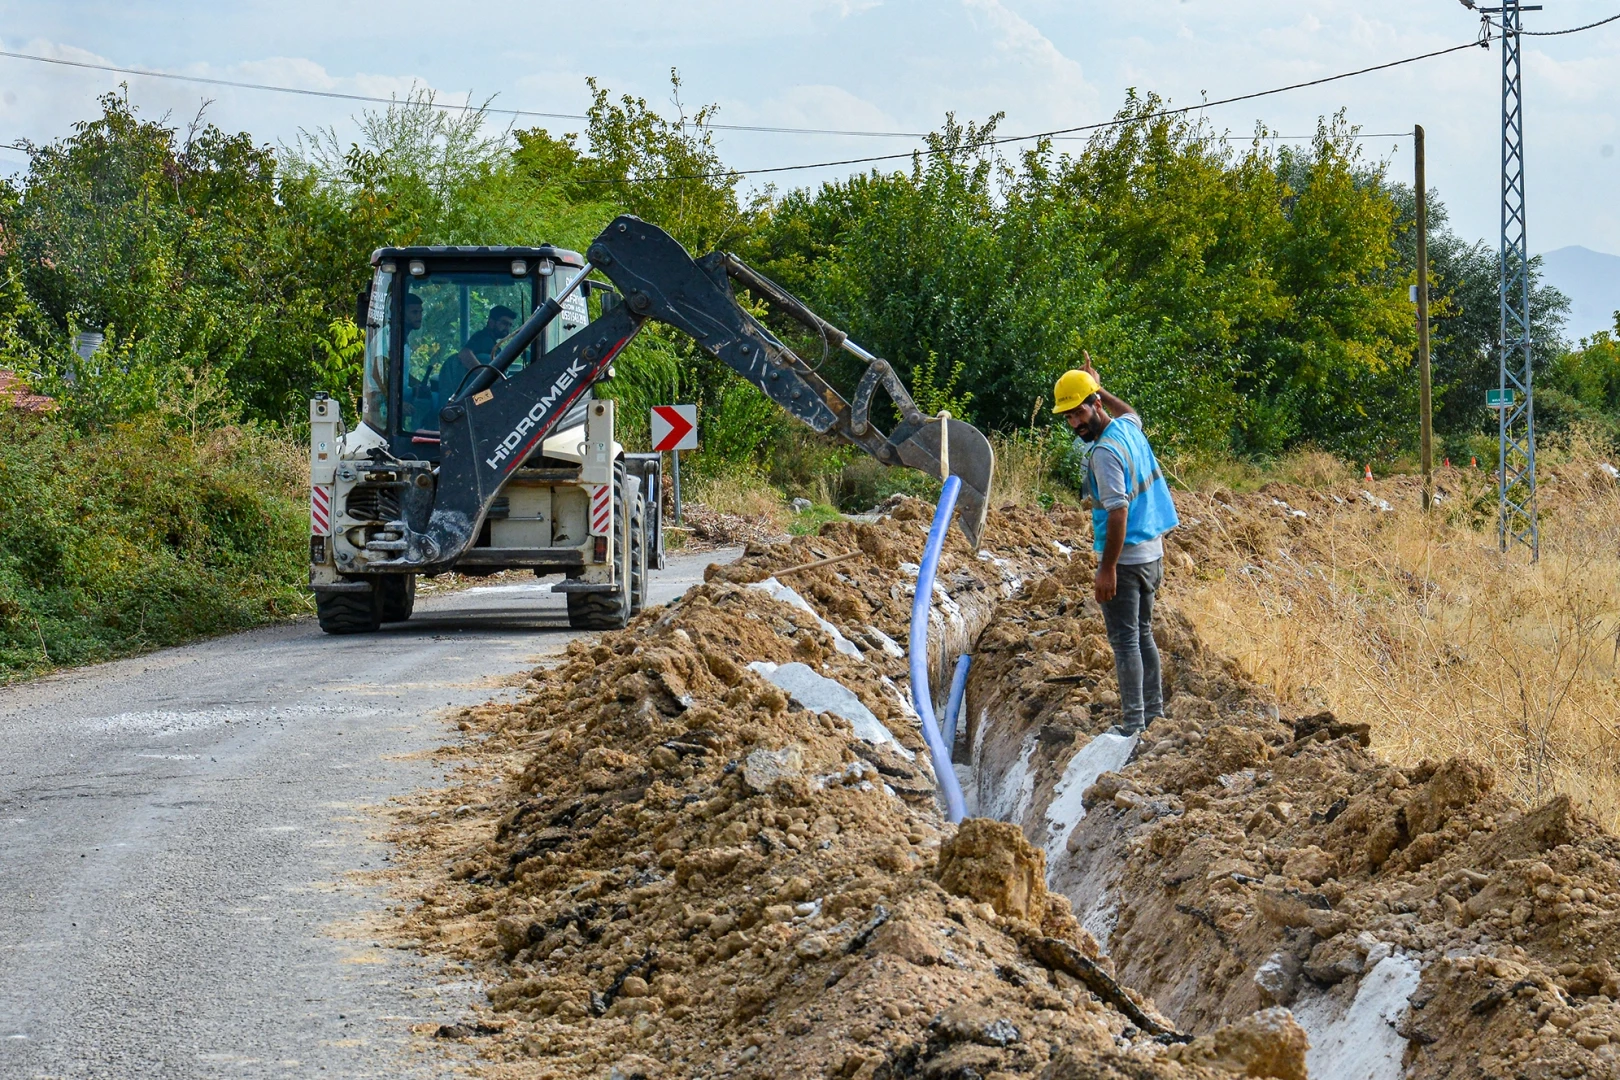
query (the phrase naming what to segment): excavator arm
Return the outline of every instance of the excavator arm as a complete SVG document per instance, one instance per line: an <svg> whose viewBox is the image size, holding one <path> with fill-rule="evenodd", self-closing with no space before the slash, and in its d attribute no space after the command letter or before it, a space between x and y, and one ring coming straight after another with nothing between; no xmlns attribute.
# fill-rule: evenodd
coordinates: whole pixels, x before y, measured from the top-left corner
<svg viewBox="0 0 1620 1080"><path fill-rule="evenodd" d="M631 215L617 217L588 248L586 265L561 294L538 308L487 364L476 370L440 414L441 463L437 497L425 528L407 530L392 565L430 570L450 562L473 542L489 505L510 473L523 463L587 388L599 379L649 318L678 328L757 387L782 408L817 431L862 448L882 462L943 477L942 458L961 482L958 523L971 543L977 546L984 526L994 464L991 446L983 434L964 421L923 417L889 364L859 347L785 291L728 253L716 252L695 261L668 233ZM737 302L730 287L734 280L823 337L830 347L841 347L868 363L851 403ZM621 291L624 301L509 378L508 367L562 310L561 302L595 268ZM871 422L872 400L881 386L900 413L900 423L886 435Z"/></svg>

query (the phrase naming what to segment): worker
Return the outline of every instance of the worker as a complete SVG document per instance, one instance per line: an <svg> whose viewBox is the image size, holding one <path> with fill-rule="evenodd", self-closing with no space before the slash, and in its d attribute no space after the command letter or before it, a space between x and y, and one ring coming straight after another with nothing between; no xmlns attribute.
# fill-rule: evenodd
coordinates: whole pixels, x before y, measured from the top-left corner
<svg viewBox="0 0 1620 1080"><path fill-rule="evenodd" d="M1138 735L1149 721L1164 714L1160 659L1152 630L1153 601L1163 578L1163 536L1179 523L1167 484L1136 412L1127 403L1104 389L1087 352L1083 369L1066 371L1054 384L1054 409L1078 435L1075 445L1086 458L1085 488L1092 505L1094 547L1098 557L1093 593L1100 606L1114 657L1123 717L1118 729L1124 735Z"/></svg>

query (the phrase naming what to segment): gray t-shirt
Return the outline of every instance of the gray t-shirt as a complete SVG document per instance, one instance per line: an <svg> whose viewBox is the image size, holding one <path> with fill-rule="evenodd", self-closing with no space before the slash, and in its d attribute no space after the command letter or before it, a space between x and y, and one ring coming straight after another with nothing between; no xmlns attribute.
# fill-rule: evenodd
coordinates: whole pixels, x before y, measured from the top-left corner
<svg viewBox="0 0 1620 1080"><path fill-rule="evenodd" d="M1104 445L1093 448L1090 454L1089 466L1095 479L1103 508L1110 511L1126 507L1129 503L1124 463L1114 449ZM1162 537L1136 544L1128 544L1123 548L1118 561L1120 565L1138 565L1152 562L1163 557ZM1115 421L1142 426L1139 417L1133 414L1126 414Z"/></svg>

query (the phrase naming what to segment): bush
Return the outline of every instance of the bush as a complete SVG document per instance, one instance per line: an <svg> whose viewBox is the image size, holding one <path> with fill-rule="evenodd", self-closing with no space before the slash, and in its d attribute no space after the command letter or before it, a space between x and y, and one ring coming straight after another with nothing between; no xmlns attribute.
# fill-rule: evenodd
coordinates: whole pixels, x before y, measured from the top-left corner
<svg viewBox="0 0 1620 1080"><path fill-rule="evenodd" d="M307 526L300 447L250 429L228 428L193 437L148 417L85 436L53 418L0 412L0 622L0 678L8 679L57 665L85 663L254 624L310 609L302 590Z"/></svg>

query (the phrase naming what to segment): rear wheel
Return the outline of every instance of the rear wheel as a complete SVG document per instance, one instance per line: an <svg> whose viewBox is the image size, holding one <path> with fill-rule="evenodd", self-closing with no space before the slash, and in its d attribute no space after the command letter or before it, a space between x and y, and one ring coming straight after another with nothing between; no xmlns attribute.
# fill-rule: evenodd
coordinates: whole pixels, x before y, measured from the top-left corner
<svg viewBox="0 0 1620 1080"><path fill-rule="evenodd" d="M416 581L416 575L412 574L385 575L376 580L381 622L399 622L408 620L413 612Z"/></svg>
<svg viewBox="0 0 1620 1080"><path fill-rule="evenodd" d="M644 492L638 496L631 518L630 527L630 571L631 615L642 612L646 602L648 578L649 557L646 528L647 522L647 500Z"/></svg>
<svg viewBox="0 0 1620 1080"><path fill-rule="evenodd" d="M611 557L617 569L620 586L611 591L597 592L567 592L567 607L570 627L575 629L606 630L624 628L631 616L631 588L626 579L630 574L625 555L624 526L616 520L611 539ZM627 513L623 504L624 476L622 462L615 466L613 499L620 515Z"/></svg>
<svg viewBox="0 0 1620 1080"><path fill-rule="evenodd" d="M570 627L575 629L596 630L608 630L624 628L630 617L629 606L623 589L612 592L571 592L567 594L567 606Z"/></svg>
<svg viewBox="0 0 1620 1080"><path fill-rule="evenodd" d="M347 634L375 632L381 623L381 611L376 584L373 580L370 589L364 592L316 593L318 623L323 631L330 634Z"/></svg>

